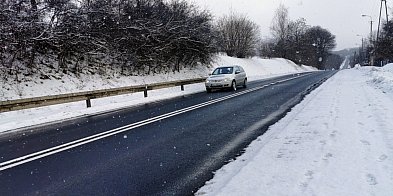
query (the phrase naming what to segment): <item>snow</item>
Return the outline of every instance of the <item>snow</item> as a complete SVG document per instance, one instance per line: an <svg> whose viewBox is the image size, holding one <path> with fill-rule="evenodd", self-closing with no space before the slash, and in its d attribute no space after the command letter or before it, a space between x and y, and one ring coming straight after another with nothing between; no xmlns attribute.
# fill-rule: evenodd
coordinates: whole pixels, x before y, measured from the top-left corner
<svg viewBox="0 0 393 196"><path fill-rule="evenodd" d="M393 109L393 63L380 68L355 66L355 68L342 70L308 95L282 119L270 127L268 131L248 146L245 153L215 172L214 178L198 191L195 195L393 195ZM185 70L180 74L163 74L146 77L123 77L111 79L88 75L78 77L68 76L59 81L53 79L46 81L35 80L19 84L9 83L3 84L0 93L2 100L81 91L166 81L205 76L215 67L225 65L242 65L246 71L250 81L285 74L314 70L305 66L300 67L284 59L238 59L220 55L208 70L200 66L192 70ZM85 102L78 102L4 113L0 113L0 132L13 131L18 128L83 116L136 105L204 91L204 83L187 85L182 93L179 88L173 88L150 91L148 98L143 98L143 94L139 93L92 100L93 108L85 108Z"/></svg>
<svg viewBox="0 0 393 196"><path fill-rule="evenodd" d="M198 191L196 195L393 195L393 109L393 74L391 65L383 68L360 67L342 70L307 96L301 103L296 106L281 120L269 128L267 132L249 145L245 153L216 172L214 178Z"/></svg>
<svg viewBox="0 0 393 196"><path fill-rule="evenodd" d="M388 64L382 67L384 68L381 69L388 71L393 72L393 63L389 63L391 64Z"/></svg>
<svg viewBox="0 0 393 196"><path fill-rule="evenodd" d="M0 91L0 101L43 96L96 90L105 89L128 86L141 85L167 81L172 81L197 78L205 77L216 67L224 65L240 65L244 67L250 81L271 76L308 71L315 71L314 68L302 65L301 67L291 61L284 59L263 59L255 57L251 59L241 59L230 57L223 55L219 55L214 58L214 61L209 69L205 66L199 66L192 69L184 69L177 73L170 72L165 74L159 74L144 76L123 76L113 72L113 76L103 76L96 74L82 74L78 75L72 74L53 74L49 80L40 79L38 75L32 78L25 78L19 83L12 81L2 81Z"/></svg>
<svg viewBox="0 0 393 196"><path fill-rule="evenodd" d="M346 56L345 59L340 66L340 69L346 69L350 68L350 57L348 56Z"/></svg>
<svg viewBox="0 0 393 196"><path fill-rule="evenodd" d="M307 66L299 66L288 60L282 59L262 59L258 58L246 59L238 59L222 55L218 55L215 59L210 68L200 66L190 70L183 70L179 73L158 74L150 76L122 76L118 75L113 78L108 78L97 75L91 75L83 74L76 76L71 74L63 75L61 79L57 79L53 77L48 80L43 80L38 77L34 78L28 78L19 83L7 81L3 82L0 91L0 101L57 94L62 93L71 93L85 91L153 83L176 80L205 77L216 67L224 65L240 65L244 67L250 81L286 74L310 71L315 71L315 69ZM92 100L92 108L86 108L86 103L83 101L24 110L0 113L0 133L34 125L48 123L88 115L101 113L110 110L118 109L171 98L206 91L203 83L185 86L185 91L180 91L180 87L156 90L148 92L148 98L144 98L142 93L137 93Z"/></svg>
<svg viewBox="0 0 393 196"><path fill-rule="evenodd" d="M304 65L300 66L296 64L289 60L279 58L275 59L263 59L254 57L250 59L242 59L225 56L218 56L215 63L213 63L214 67L221 65L241 65L245 70L248 76L249 81L262 78L266 78L266 76L272 76L285 74L298 72L311 71L315 71L315 69Z"/></svg>
<svg viewBox="0 0 393 196"><path fill-rule="evenodd" d="M388 64L381 68L377 67L370 68L361 68L364 70L370 70L364 74L367 74L370 78L369 83L373 84L380 89L381 89L385 92L389 92L393 91L393 64Z"/></svg>
<svg viewBox="0 0 393 196"><path fill-rule="evenodd" d="M16 83L15 81L6 81L3 85L0 91L0 101L7 100L44 96L79 92L114 88L128 86L147 84L163 81L171 81L183 79L188 79L204 77L209 71L209 69L205 67L199 66L192 70L187 69L183 70L179 73L174 73L172 72L164 74L159 74L147 76L124 76L116 74L113 76L103 76L96 74L85 74L75 75L71 73L69 74L63 74L55 75L48 80L43 80L36 76L35 78L27 79L20 83Z"/></svg>

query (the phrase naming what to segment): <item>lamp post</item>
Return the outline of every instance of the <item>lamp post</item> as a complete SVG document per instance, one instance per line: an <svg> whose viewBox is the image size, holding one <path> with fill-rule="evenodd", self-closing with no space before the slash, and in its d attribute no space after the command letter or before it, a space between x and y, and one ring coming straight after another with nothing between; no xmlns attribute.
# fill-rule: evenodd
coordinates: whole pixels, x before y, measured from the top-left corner
<svg viewBox="0 0 393 196"><path fill-rule="evenodd" d="M372 33L373 31L373 21L371 16L363 14L362 17L369 17L370 19L370 43L374 42L373 41L373 37Z"/></svg>
<svg viewBox="0 0 393 196"><path fill-rule="evenodd" d="M371 16L369 15L367 15L363 14L362 17L369 17L370 21L370 46L371 48L369 54L369 62L371 66L374 66L374 48L373 50L375 43L374 45L373 38L373 21Z"/></svg>
<svg viewBox="0 0 393 196"><path fill-rule="evenodd" d="M364 46L364 39L362 35L357 34L356 36L361 37L362 42L361 47L363 52Z"/></svg>

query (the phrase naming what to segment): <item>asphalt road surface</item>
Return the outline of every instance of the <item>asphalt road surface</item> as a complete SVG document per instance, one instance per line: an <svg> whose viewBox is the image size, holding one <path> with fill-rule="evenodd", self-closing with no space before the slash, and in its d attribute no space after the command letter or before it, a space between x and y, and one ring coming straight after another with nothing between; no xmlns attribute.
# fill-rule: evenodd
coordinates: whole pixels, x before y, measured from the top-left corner
<svg viewBox="0 0 393 196"><path fill-rule="evenodd" d="M0 196L12 195L191 195L208 180L213 177L213 172L241 154L246 146L266 131L269 126L281 118L311 90L337 72L328 71L289 75L261 81L250 82L247 88L241 88L236 91L222 91L210 93L199 93L177 98L76 119L0 135Z"/></svg>

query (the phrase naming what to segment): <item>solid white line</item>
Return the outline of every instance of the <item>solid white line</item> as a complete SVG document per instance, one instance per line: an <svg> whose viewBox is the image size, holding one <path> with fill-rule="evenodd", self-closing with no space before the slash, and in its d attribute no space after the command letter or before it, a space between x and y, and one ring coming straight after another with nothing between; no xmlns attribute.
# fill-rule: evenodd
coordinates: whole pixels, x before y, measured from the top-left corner
<svg viewBox="0 0 393 196"><path fill-rule="evenodd" d="M48 156L70 149L108 137L114 135L124 132L146 125L181 114L204 107L213 104L227 100L238 96L258 90L262 89L271 85L271 84L263 85L263 86L245 90L234 94L229 95L202 103L192 106L175 111L165 114L154 117L124 126L110 130L97 134L80 139L47 149L17 158L7 161L0 163L0 171L2 171L19 165L39 159ZM301 77L306 76L312 74L310 73L283 80L277 82L275 83L280 83L295 79Z"/></svg>

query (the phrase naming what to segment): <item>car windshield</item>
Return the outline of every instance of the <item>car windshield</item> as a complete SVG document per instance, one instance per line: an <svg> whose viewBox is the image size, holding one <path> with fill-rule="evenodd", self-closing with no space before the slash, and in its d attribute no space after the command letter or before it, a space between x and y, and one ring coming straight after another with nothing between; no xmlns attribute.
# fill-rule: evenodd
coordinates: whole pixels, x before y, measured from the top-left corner
<svg viewBox="0 0 393 196"><path fill-rule="evenodd" d="M228 74L232 74L233 72L233 67L221 67L216 69L215 69L213 73L211 74L214 75Z"/></svg>

